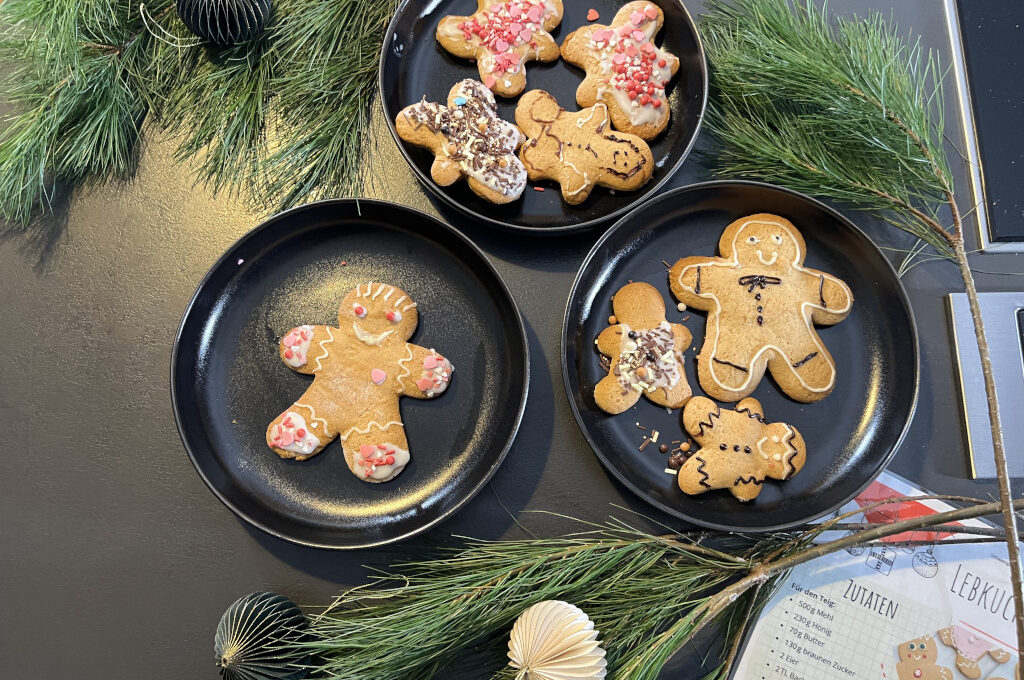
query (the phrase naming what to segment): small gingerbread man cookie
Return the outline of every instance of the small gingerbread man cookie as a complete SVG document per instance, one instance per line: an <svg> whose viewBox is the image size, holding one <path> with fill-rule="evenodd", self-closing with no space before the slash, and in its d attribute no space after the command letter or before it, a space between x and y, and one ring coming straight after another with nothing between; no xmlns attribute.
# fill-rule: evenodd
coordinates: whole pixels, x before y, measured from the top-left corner
<svg viewBox="0 0 1024 680"><path fill-rule="evenodd" d="M560 50L549 32L561 22L563 8L561 0L511 0L507 1L479 0L477 12L470 16L446 16L438 23L436 38L445 50L458 57L477 60L480 77L486 87L505 97L513 97L524 91L526 84L525 63L531 60L549 62L557 60Z"/></svg>
<svg viewBox="0 0 1024 680"><path fill-rule="evenodd" d="M441 186L449 186L465 175L472 191L486 200L499 204L508 203L520 197L527 183L526 170L515 152L525 139L521 131L514 125L499 118L495 101L490 91L477 81L466 79L453 86L449 93L447 106L423 100L402 110L396 118L396 131L404 141L430 149L435 155L430 176Z"/></svg>
<svg viewBox="0 0 1024 680"><path fill-rule="evenodd" d="M336 437L340 439L349 468L361 481L384 482L397 476L409 461L408 443L399 410L398 397L432 398L446 391L454 369L449 361L433 350L407 343L418 323L417 306L404 291L384 283L360 284L342 300L337 327L305 325L290 330L280 341L279 352L282 360L295 371L315 376L312 384L298 400L271 422L266 431L267 445L281 457L303 461L318 453Z"/></svg>
<svg viewBox="0 0 1024 680"><path fill-rule="evenodd" d="M664 13L656 4L642 0L625 4L616 14L610 26L592 24L579 28L568 36L561 47L562 58L587 71L586 77L577 90L576 99L581 108L603 101L610 108L612 125L618 130L636 135L646 140L656 138L668 125L671 110L664 90L679 68L679 58L653 45L653 41L664 22Z"/></svg>
<svg viewBox="0 0 1024 680"><path fill-rule="evenodd" d="M802 469L806 458L806 448L800 432L786 423L766 423L761 403L748 397L737 404L736 410L724 410L706 397L693 397L683 410L683 426L700 447L680 468L677 478L679 488L686 494L695 495L714 489L728 489L739 501L748 501L757 497L766 478L786 481Z"/></svg>
<svg viewBox="0 0 1024 680"><path fill-rule="evenodd" d="M670 408L680 408L692 394L683 370L683 353L693 337L688 329L680 324L670 324L665 317L665 305L661 295L652 285L636 281L625 286L614 295L613 307L616 323L603 330L597 339L598 350L611 358L608 375L595 386L595 402L605 413L618 414L633 406L642 394L655 403Z"/></svg>
<svg viewBox="0 0 1024 680"><path fill-rule="evenodd" d="M520 156L525 166L530 180L549 179L559 182L563 198L570 204L579 204L586 200L596 185L619 190L636 190L651 178L654 168L653 156L646 142L634 135L608 130L608 107L601 102L575 113L563 110L553 96L543 90L533 90L523 95L516 109L516 122L528 138L520 150Z"/></svg>
<svg viewBox="0 0 1024 680"><path fill-rule="evenodd" d="M901 644L898 648L898 655L899 661L896 665L896 671L899 680L952 680L953 676L952 671L948 668L937 664L937 646L933 637L926 635Z"/></svg>
<svg viewBox="0 0 1024 680"><path fill-rule="evenodd" d="M982 673L979 661L985 654L989 655L999 664L1007 662L1011 657L1008 651L994 645L987 639L960 625L954 625L938 631L940 639L945 645L953 648L956 654L955 664L957 668L963 675L971 680L976 680L981 677Z"/></svg>
<svg viewBox="0 0 1024 680"><path fill-rule="evenodd" d="M698 376L702 389L720 401L737 401L752 393L768 368L784 393L801 402L820 401L832 391L835 383L835 362L813 326L836 324L848 316L854 299L848 286L835 276L802 266L807 251L803 238L790 221L772 214L756 214L736 220L727 227L719 240L720 257L686 257L670 267L670 286L674 296L691 308L708 311L705 340L698 358Z"/></svg>

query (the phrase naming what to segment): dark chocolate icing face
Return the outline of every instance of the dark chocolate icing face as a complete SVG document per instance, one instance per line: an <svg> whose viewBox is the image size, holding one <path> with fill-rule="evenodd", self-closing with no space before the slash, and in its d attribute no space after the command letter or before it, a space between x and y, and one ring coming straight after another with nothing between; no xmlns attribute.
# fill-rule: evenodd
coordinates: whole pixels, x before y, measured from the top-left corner
<svg viewBox="0 0 1024 680"><path fill-rule="evenodd" d="M601 167L604 171L622 179L628 179L642 170L647 161L643 155L639 146L630 140L614 133L602 135L602 139L615 146L611 151L612 165Z"/></svg>

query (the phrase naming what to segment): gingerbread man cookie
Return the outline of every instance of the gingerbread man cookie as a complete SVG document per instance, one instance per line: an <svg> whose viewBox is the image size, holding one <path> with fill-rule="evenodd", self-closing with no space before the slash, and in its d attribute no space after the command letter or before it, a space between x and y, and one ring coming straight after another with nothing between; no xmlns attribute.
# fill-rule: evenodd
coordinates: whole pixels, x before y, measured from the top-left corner
<svg viewBox="0 0 1024 680"><path fill-rule="evenodd" d="M266 442L280 457L305 460L317 454L336 437L340 439L348 467L360 480L383 483L398 475L409 461L408 445L399 410L399 397L432 398L446 391L453 371L451 363L435 351L408 343L418 323L416 304L403 290L379 282L359 285L343 299L338 316L338 327L305 325L293 329L280 340L280 358L295 371L315 376L307 391L267 427Z"/></svg>
<svg viewBox="0 0 1024 680"><path fill-rule="evenodd" d="M979 660L988 653L999 665L1011 659L1009 652L999 647L994 646L989 640L960 625L954 625L938 631L940 639L945 645L953 648L956 653L955 665L962 674L971 680L977 680L982 675Z"/></svg>
<svg viewBox="0 0 1024 680"><path fill-rule="evenodd" d="M440 186L449 186L465 175L472 191L486 200L499 204L507 203L519 198L525 188L527 179L526 170L514 151L526 140L521 131L514 125L499 118L495 101L490 91L477 81L466 79L453 86L448 94L448 106L423 100L402 110L396 118L396 131L404 141L430 149L435 155L430 174Z"/></svg>
<svg viewBox="0 0 1024 680"><path fill-rule="evenodd" d="M633 406L642 394L655 403L670 408L680 408L692 394L683 370L683 353L692 339L689 330L680 324L670 324L665 317L665 305L661 295L652 285L636 281L625 286L614 295L613 307L616 323L603 330L597 339L598 350L611 358L608 375L595 386L595 401L602 410L612 414L618 414Z"/></svg>
<svg viewBox="0 0 1024 680"><path fill-rule="evenodd" d="M616 14L610 26L592 24L579 28L568 36L561 48L561 55L566 61L584 69L588 74L577 90L576 99L581 108L603 101L610 108L612 125L618 130L634 134L646 140L654 139L666 128L670 117L670 106L664 90L679 68L678 58L654 45L653 40L664 24L664 12L653 3L642 0L624 5Z"/></svg>
<svg viewBox="0 0 1024 680"><path fill-rule="evenodd" d="M937 665L937 646L933 637L928 635L901 644L898 648L898 655L899 661L896 665L896 669L899 680L953 680L952 672L949 668Z"/></svg>
<svg viewBox="0 0 1024 680"><path fill-rule="evenodd" d="M700 447L680 468L677 478L678 487L685 493L695 495L714 489L728 489L739 501L749 501L759 495L764 479L787 480L801 470L806 460L806 448L800 432L786 423L766 423L761 403L748 397L737 404L736 410L724 410L706 397L693 397L683 410L683 426Z"/></svg>
<svg viewBox="0 0 1024 680"><path fill-rule="evenodd" d="M511 0L503 2L491 0L479 0L477 12L470 16L446 16L439 22L436 32L437 41L449 52L458 57L477 60L480 77L486 87L505 97L513 97L524 91L526 84L525 62L532 60L547 62L558 60L559 49L549 32L561 22L563 8L561 0Z"/></svg>
<svg viewBox="0 0 1024 680"><path fill-rule="evenodd" d="M647 144L637 136L608 130L608 107L601 102L575 113L563 110L553 96L543 90L533 90L523 95L516 109L516 122L528 138L519 151L530 180L549 179L559 182L563 198L572 205L583 203L596 185L619 190L635 190L651 179L654 168L653 156Z"/></svg>
<svg viewBox="0 0 1024 680"><path fill-rule="evenodd" d="M719 242L720 257L686 257L670 268L670 286L674 296L691 308L708 311L705 340L698 358L698 378L703 391L722 401L737 401L752 393L768 368L785 394L803 403L824 399L834 388L836 372L834 361L813 325L832 325L845 319L854 301L849 287L835 276L802 266L807 250L802 236L788 220L772 214L756 214L736 220L726 228Z"/></svg>

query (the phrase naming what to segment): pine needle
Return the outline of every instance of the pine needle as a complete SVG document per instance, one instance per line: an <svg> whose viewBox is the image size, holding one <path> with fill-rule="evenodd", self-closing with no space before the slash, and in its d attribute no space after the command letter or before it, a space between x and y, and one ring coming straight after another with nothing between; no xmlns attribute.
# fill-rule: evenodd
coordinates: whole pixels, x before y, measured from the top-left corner
<svg viewBox="0 0 1024 680"><path fill-rule="evenodd" d="M808 194L854 204L925 241L945 257L951 257L949 229L940 223L937 211L953 193L943 141L942 71L937 56L899 33L895 23L873 12L865 18L839 19L830 24L826 11L809 2L778 0L710 0L701 24L712 73L708 126L719 142L716 172L721 175L769 181Z"/></svg>

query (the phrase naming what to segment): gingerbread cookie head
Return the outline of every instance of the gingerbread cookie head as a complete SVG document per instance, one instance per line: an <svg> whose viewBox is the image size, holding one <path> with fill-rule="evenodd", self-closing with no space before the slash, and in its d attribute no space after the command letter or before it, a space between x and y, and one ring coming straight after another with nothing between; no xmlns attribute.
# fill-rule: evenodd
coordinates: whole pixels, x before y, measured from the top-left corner
<svg viewBox="0 0 1024 680"><path fill-rule="evenodd" d="M609 358L608 375L595 386L595 402L603 411L613 414L620 413L634 405L642 394L655 403L670 408L680 408L692 394L683 369L683 353L692 339L688 329L681 325L669 323L665 317L665 305L661 294L650 284L635 281L618 290L613 298L614 323L603 331L596 341L598 351Z"/></svg>
<svg viewBox="0 0 1024 680"><path fill-rule="evenodd" d="M480 82L467 79L455 84L449 92L447 105L423 100L402 110L396 118L395 128L400 138L412 144L430 149L436 155L430 171L433 180L442 186L448 186L465 176L470 190L487 200L500 205L518 199L525 188L527 180L526 170L515 152L525 139L518 127L499 118L494 97Z"/></svg>
<svg viewBox="0 0 1024 680"><path fill-rule="evenodd" d="M727 228L720 239L719 248L724 258L735 258L741 266L759 268L770 267L778 269L802 265L806 248L803 238L791 223L786 219L772 215L759 219L756 215L741 221L735 222Z"/></svg>
<svg viewBox="0 0 1024 680"><path fill-rule="evenodd" d="M381 283L368 282L359 285L343 299L338 313L339 327L343 334L355 341L372 347L387 344L399 344L407 342L414 332L418 323L417 305L405 292L396 287Z"/></svg>
<svg viewBox="0 0 1024 680"><path fill-rule="evenodd" d="M564 110L552 95L542 90L533 90L522 96L516 110L516 122L528 138L519 151L530 180L551 179L560 183L562 195L567 203L575 205L584 202L596 185L624 191L634 190L645 184L654 172L654 161L649 146L637 136L609 130L608 107L602 103L574 112Z"/></svg>
<svg viewBox="0 0 1024 680"><path fill-rule="evenodd" d="M922 661L929 660L933 663L937 657L937 645L933 637L929 636L923 636L913 640L900 644L898 648L898 655L901 661Z"/></svg>
<svg viewBox="0 0 1024 680"><path fill-rule="evenodd" d="M680 468L677 479L678 485L685 494L694 495L717 489L728 489L739 501L748 501L757 497L766 478L785 480L799 472L806 460L806 447L801 435L796 429L786 423L767 423L762 406L755 398L741 400L735 410L723 409L706 397L695 397L688 402L683 412L683 425L700 447Z"/></svg>
<svg viewBox="0 0 1024 680"><path fill-rule="evenodd" d="M480 77L486 87L503 96L512 97L521 93L526 87L526 62L533 60L548 62L556 60L560 50L549 32L561 22L563 8L561 0L479 0L477 12L469 16L446 16L438 24L435 36L443 48L455 56L476 60Z"/></svg>

